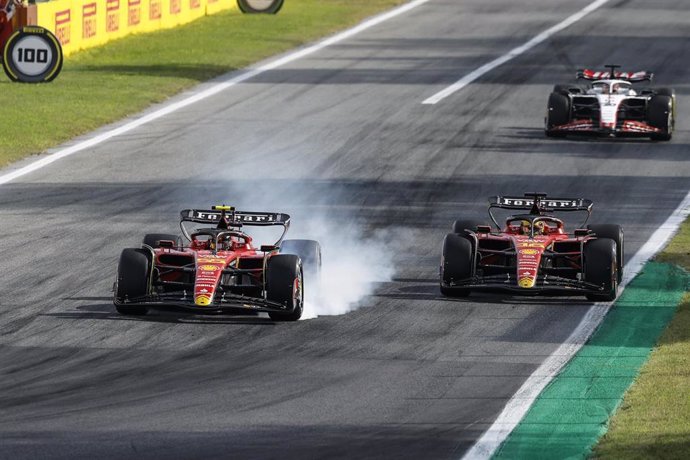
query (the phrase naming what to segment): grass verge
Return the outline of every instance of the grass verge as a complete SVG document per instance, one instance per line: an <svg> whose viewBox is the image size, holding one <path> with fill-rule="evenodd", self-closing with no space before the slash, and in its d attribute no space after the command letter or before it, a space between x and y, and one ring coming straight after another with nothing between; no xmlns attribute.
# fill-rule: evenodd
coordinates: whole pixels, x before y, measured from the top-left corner
<svg viewBox="0 0 690 460"><path fill-rule="evenodd" d="M686 293L682 303L632 387L628 391L614 417L610 421L608 431L601 439L593 452L595 458L618 459L688 458L690 450L690 293ZM657 260L675 264L690 271L690 218L683 225L677 235Z"/></svg>
<svg viewBox="0 0 690 460"><path fill-rule="evenodd" d="M330 34L358 23L366 17L400 4L406 0L289 0L279 15L243 15L236 11L223 12L174 29L132 36L69 56L59 77L50 84L32 85L11 83L1 71L0 84L4 119L0 126L0 167L32 154L41 152L77 136L134 113L196 84L227 72L245 67L252 63Z"/></svg>

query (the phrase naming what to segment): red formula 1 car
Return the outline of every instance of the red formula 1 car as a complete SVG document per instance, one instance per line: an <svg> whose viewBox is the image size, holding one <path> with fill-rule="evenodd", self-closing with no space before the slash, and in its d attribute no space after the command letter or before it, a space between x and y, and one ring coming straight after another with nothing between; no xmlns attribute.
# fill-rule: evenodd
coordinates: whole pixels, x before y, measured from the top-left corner
<svg viewBox="0 0 690 460"><path fill-rule="evenodd" d="M531 193L521 197L496 196L490 199L489 214L497 230L492 231L491 226L477 221L458 220L454 223L453 232L445 237L440 269L440 288L443 295L454 297L467 296L472 290L502 290L517 294L585 295L588 299L596 301L610 301L616 298L618 285L623 275L623 232L620 226L605 224L584 226L591 215L592 201L584 199L548 198L545 194ZM586 212L586 220L571 233L566 232L564 222L553 215L558 212L575 212ZM504 227L500 227L492 210L497 209L528 211L521 214L508 216Z"/></svg>
<svg viewBox="0 0 690 460"><path fill-rule="evenodd" d="M189 243L183 246L180 236L169 234L146 234L141 248L124 249L120 258L114 292L114 303L118 312L127 315L145 315L150 307L189 310L197 313L248 312L267 312L273 320L294 321L302 316L304 297L304 272L309 279L317 276L321 265L321 250L318 242L311 240L283 240L290 223L290 216L283 213L241 212L227 206L214 206L210 211L189 209L181 211L180 229ZM276 243L255 248L251 237L241 229L246 226L283 226L282 234ZM210 228L199 228L190 233L184 223L213 224Z"/></svg>
<svg viewBox="0 0 690 460"><path fill-rule="evenodd" d="M632 83L650 82L654 75L650 72L622 72L614 70L619 66L611 65L609 71L579 70L576 76L579 79L593 82L585 85L556 85L549 98L545 120L545 132L548 137L561 137L574 134L599 135L614 137L648 137L654 140L667 141L672 138L675 121L675 92L669 88L634 88Z"/></svg>

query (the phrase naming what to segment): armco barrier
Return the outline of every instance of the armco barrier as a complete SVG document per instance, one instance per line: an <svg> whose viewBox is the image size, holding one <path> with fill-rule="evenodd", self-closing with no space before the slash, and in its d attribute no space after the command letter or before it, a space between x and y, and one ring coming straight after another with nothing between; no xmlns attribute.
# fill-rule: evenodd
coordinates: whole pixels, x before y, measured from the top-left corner
<svg viewBox="0 0 690 460"><path fill-rule="evenodd" d="M36 24L52 31L61 42L65 56L77 51L106 43L111 40L134 33L147 32L169 28L190 22L198 18L225 10L237 8L236 0L55 0L36 4Z"/></svg>

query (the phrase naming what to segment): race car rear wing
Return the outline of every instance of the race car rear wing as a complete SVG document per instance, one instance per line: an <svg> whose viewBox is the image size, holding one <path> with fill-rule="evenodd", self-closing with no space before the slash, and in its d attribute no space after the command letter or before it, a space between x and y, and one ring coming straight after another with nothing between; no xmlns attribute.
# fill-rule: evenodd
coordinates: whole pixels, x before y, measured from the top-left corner
<svg viewBox="0 0 690 460"><path fill-rule="evenodd" d="M495 196L489 198L489 215L498 228L501 228L491 211L494 208L513 210L527 210L534 215L540 215L545 212L574 212L578 211L587 213L587 217L582 225L586 223L590 216L593 205L592 200L581 198L550 198L544 193L525 193L523 197L505 196Z"/></svg>
<svg viewBox="0 0 690 460"><path fill-rule="evenodd" d="M277 225L288 226L290 222L290 216L282 213L235 211L234 208L224 209L220 209L220 207L213 207L217 209L209 210L205 210L187 209L180 212L182 221L206 224L219 224L225 216L225 221L228 226L233 226L240 227L244 225L257 226L264 226Z"/></svg>
<svg viewBox="0 0 690 460"><path fill-rule="evenodd" d="M189 240L192 239L184 225L184 222L189 222L205 224L215 224L217 229L239 229L244 226L283 226L283 232L275 245L279 245L285 236L290 226L290 215L282 213L241 211L236 211L234 207L222 205L224 206L213 206L211 210L185 209L180 212L180 227L184 236Z"/></svg>
<svg viewBox="0 0 690 460"><path fill-rule="evenodd" d="M653 72L646 71L628 72L617 71L614 69L620 66L606 66L611 68L609 71L598 71L587 69L581 69L576 72L576 79L595 80L613 79L624 80L632 83L636 82L649 81L651 82L654 76Z"/></svg>

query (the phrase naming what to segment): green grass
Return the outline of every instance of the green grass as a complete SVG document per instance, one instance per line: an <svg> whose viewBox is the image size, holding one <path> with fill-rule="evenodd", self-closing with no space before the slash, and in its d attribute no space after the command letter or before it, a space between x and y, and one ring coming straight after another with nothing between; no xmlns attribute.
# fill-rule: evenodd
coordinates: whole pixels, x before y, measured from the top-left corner
<svg viewBox="0 0 690 460"><path fill-rule="evenodd" d="M252 63L356 24L366 17L404 2L404 0L288 0L279 15L243 15L237 11L225 12L198 20L185 26L159 32L131 36L67 57L62 72L53 83L34 85L12 83L0 71L0 91L2 95L3 121L0 125L0 167L34 153L39 153L58 144L139 111L198 83L227 72L245 67Z"/></svg>
<svg viewBox="0 0 690 460"><path fill-rule="evenodd" d="M690 293L686 293L682 303L634 384L628 391L615 416L611 419L609 429L594 450L594 457L608 459L686 459L690 454ZM690 220L686 220L678 234L657 260L673 263L690 271Z"/></svg>

